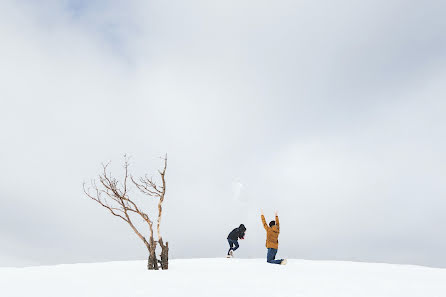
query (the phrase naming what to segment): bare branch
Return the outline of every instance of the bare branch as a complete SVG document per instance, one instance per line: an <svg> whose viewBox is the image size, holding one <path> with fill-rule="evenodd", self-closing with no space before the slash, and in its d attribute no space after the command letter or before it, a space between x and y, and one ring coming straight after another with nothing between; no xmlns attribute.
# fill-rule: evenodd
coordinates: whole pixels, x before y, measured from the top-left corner
<svg viewBox="0 0 446 297"><path fill-rule="evenodd" d="M99 186L96 182L96 180L91 180L91 186L87 190L84 182L83 186L84 192L90 199L95 201L105 208L109 210L113 215L118 217L127 222L136 234L143 240L148 248L148 242L138 229L134 225L128 213L134 213L141 217L144 221L148 223L151 237L153 237L153 233L152 222L147 214L141 211L135 202L128 197L128 179L130 175L129 172L129 158L125 155L124 168L124 173L123 182L121 185L116 178L114 178L108 170L110 163L102 164L102 172L98 176Z"/></svg>
<svg viewBox="0 0 446 297"><path fill-rule="evenodd" d="M92 196L94 195L90 194L89 189L87 191L85 188L85 183L83 184L84 192L88 197L97 202L102 206L108 209L113 215L118 217L122 219L127 222L128 222L126 218L123 216L117 213L118 211L123 213L123 210L121 209L109 206L110 205L106 202L103 202L103 200L101 200L101 194L100 190L96 187L94 189L96 193L96 196Z"/></svg>
<svg viewBox="0 0 446 297"><path fill-rule="evenodd" d="M165 175L167 167L167 153L164 158L164 167L162 171L159 171L161 176L162 184L161 188L162 190L162 194L161 192L160 199L158 205L158 213L157 228L157 232L159 240L163 240L162 239L160 232L160 227L162 216L162 204L164 200L165 197L166 187Z"/></svg>

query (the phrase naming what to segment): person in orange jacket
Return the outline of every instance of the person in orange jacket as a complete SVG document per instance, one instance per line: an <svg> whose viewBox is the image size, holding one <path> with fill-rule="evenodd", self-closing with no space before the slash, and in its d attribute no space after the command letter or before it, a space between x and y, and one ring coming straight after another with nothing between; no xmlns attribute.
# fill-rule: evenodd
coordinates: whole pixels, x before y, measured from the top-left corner
<svg viewBox="0 0 446 297"><path fill-rule="evenodd" d="M275 257L277 253L278 247L278 238L280 231L280 227L279 220L277 212L275 214L275 221L271 221L268 226L265 219L264 214L262 209L261 212L261 219L264 227L267 233L266 243L266 247L268 251L267 254L267 262L269 263L285 265L288 261L285 259L276 260Z"/></svg>

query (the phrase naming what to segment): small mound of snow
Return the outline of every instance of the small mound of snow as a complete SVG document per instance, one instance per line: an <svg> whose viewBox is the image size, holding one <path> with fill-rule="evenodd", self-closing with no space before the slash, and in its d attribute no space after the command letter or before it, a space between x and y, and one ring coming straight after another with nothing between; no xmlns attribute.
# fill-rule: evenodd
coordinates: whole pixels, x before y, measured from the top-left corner
<svg viewBox="0 0 446 297"><path fill-rule="evenodd" d="M229 296L243 296L270 297L274 296L337 297L431 297L446 296L446 269L430 268L418 266L327 261L289 260L287 266L269 264L263 259L185 259L171 260L169 271L147 271L145 261L136 261L78 264L17 268L0 268L0 295L7 297L89 297L173 296L204 296L208 297Z"/></svg>

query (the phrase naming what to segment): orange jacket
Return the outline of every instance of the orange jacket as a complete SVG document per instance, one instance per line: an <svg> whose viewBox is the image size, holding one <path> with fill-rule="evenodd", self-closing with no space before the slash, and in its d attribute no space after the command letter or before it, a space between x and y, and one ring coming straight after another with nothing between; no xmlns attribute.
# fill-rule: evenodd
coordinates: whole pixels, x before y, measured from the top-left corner
<svg viewBox="0 0 446 297"><path fill-rule="evenodd" d="M267 233L266 244L266 248L271 248L278 249L278 238L280 231L279 220L277 215L275 218L275 225L271 227L268 226L263 215L261 215L261 219L264 227Z"/></svg>

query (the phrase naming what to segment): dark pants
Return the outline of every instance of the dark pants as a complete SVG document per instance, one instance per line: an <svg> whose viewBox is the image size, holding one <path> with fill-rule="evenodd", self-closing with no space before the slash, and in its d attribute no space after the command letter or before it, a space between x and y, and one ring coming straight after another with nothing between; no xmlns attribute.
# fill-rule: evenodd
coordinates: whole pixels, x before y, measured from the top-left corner
<svg viewBox="0 0 446 297"><path fill-rule="evenodd" d="M284 260L283 259L277 260L275 260L275 257L277 253L277 249L272 248L268 248L267 257L267 261L268 263L277 264L282 264L280 263Z"/></svg>
<svg viewBox="0 0 446 297"><path fill-rule="evenodd" d="M228 238L228 240L227 238L230 247L228 251L228 256L229 254L229 253L232 249L234 251L238 249L239 247L238 241L237 240L233 240Z"/></svg>

